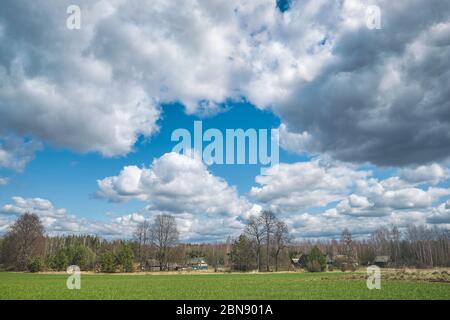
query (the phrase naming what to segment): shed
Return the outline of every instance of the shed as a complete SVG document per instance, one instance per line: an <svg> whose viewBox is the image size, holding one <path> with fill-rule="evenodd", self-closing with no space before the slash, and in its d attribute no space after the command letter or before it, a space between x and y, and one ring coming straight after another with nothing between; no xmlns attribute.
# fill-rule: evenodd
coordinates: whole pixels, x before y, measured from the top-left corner
<svg viewBox="0 0 450 320"><path fill-rule="evenodd" d="M384 256L376 256L373 263L376 265L380 267L386 267L388 264L390 260L390 257L386 255L382 255Z"/></svg>

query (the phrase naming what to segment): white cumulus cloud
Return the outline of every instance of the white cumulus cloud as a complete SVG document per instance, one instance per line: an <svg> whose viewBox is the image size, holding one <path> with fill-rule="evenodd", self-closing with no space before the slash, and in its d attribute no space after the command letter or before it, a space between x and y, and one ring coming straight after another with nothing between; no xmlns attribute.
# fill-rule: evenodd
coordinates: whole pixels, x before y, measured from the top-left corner
<svg viewBox="0 0 450 320"><path fill-rule="evenodd" d="M359 180L369 176L371 172L363 171L358 171L349 166L329 164L323 161L315 160L314 161L289 164L282 163L268 170L268 174L264 176L257 176L256 181L260 186L253 187L249 194L257 201L271 209L276 211L289 212L295 212L310 207L321 207L344 198L355 184Z"/></svg>
<svg viewBox="0 0 450 320"><path fill-rule="evenodd" d="M195 214L224 215L237 216L251 209L250 203L244 198L239 196L236 188L229 185L225 180L210 173L204 163L199 159L175 153L167 153L153 161L149 168L139 168L135 166L127 166L116 176L108 177L97 181L99 189L98 195L112 201L125 201L133 199L141 200L149 203L148 209L178 213L186 212Z"/></svg>

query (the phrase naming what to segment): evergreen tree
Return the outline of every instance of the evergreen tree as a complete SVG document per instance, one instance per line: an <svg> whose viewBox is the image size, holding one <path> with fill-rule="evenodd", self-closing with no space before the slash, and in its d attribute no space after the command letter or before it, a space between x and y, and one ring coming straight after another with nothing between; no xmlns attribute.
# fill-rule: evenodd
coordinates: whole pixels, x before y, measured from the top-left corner
<svg viewBox="0 0 450 320"><path fill-rule="evenodd" d="M325 256L316 245L311 250L309 255L308 256L306 265L306 269L311 272L321 272L326 270L326 258Z"/></svg>
<svg viewBox="0 0 450 320"><path fill-rule="evenodd" d="M69 260L65 250L62 249L57 252L57 254L53 257L52 262L52 268L58 271L65 271L69 265Z"/></svg>
<svg viewBox="0 0 450 320"><path fill-rule="evenodd" d="M133 266L134 260L134 254L130 244L124 244L121 251L118 256L118 263L121 267L122 268L122 272L133 272L134 270L134 264Z"/></svg>
<svg viewBox="0 0 450 320"><path fill-rule="evenodd" d="M115 267L115 257L113 253L108 251L105 251L100 257L100 271L106 273L114 273L116 268Z"/></svg>

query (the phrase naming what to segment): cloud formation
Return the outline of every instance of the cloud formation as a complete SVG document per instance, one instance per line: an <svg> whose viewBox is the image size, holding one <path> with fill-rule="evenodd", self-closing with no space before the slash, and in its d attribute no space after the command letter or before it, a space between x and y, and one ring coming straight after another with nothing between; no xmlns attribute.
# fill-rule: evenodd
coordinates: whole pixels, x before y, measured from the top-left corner
<svg viewBox="0 0 450 320"><path fill-rule="evenodd" d="M34 198L12 197L12 203L4 205L0 210L0 233L7 232L16 217L26 213L33 213L38 215L49 235L74 234L92 234L107 237L132 237L133 231L137 224L145 219L142 215L135 213L123 216L111 218L109 221L99 221L78 217L68 213L66 209L62 208L56 208L52 202L46 199L38 198Z"/></svg>
<svg viewBox="0 0 450 320"><path fill-rule="evenodd" d="M300 152L326 153L337 159L353 162L369 162L379 165L400 166L425 163L446 159L450 155L449 88L445 85L450 79L450 69L447 62L450 58L450 4L442 1L425 2L417 0L401 4L390 1L375 1L380 5L382 16L382 30L370 30L366 27L365 12L369 1L344 1L339 5L332 5L316 0L317 11L312 15L305 7L304 2L296 2L289 14L297 17L299 21L316 22L318 27L312 29L321 29L326 42L318 51L329 53L322 59L312 50L311 57L319 58L322 67L309 79L297 78L296 84L281 103L274 104L273 110L283 119L285 132L293 133L284 137L288 149ZM320 21L319 17L325 12L329 18Z"/></svg>
<svg viewBox="0 0 450 320"><path fill-rule="evenodd" d="M427 219L428 223L435 224L446 224L450 225L450 200L444 203L440 204L437 208L434 208L431 216Z"/></svg>
<svg viewBox="0 0 450 320"><path fill-rule="evenodd" d="M447 180L450 176L450 170L447 168L435 163L429 165L425 165L419 166L415 168L407 168L400 170L399 177L405 181L414 184L428 183L435 184L439 183L439 182Z"/></svg>
<svg viewBox="0 0 450 320"><path fill-rule="evenodd" d="M67 0L49 2L17 0L0 2L0 167L21 171L45 143L81 152L98 152L105 156L124 155L132 151L138 137L149 137L158 131L162 103L181 102L189 114L214 114L223 102L245 99L258 108L272 111L281 118L280 135L281 145L288 151L334 159L330 163L315 161L280 165L268 176L257 177L247 199L224 180L211 174L203 163L174 154L166 154L147 167L126 166L119 174L98 181L98 196L120 203L136 198L147 205L141 212L118 218L110 223L96 224L70 216L47 200L16 198L3 208L3 216L13 217L27 210L36 210L53 230L89 230L113 234L119 230L126 232L145 215L175 213L183 231L192 238L204 236L214 240L226 231L239 229L242 220L262 205L286 216L297 233L306 235L331 234L339 228L352 227L364 232L383 222L405 224L409 222L446 224L448 220L448 188L441 184L450 178L445 164L450 155L450 2L439 0L398 2L385 0L316 0L294 1L282 13L272 0L239 1L235 0L187 0L182 2L126 0L81 0L82 30L66 29L67 7L73 3ZM369 171L338 161L400 167L390 178L377 178ZM382 30L369 30L366 25L366 8L373 3L381 7Z"/></svg>
<svg viewBox="0 0 450 320"><path fill-rule="evenodd" d="M113 3L82 1L83 13L83 28L79 30L70 30L66 28L66 9L70 3L66 1L54 1L44 4L40 2L15 1L0 3L0 84L0 126L4 129L23 135L29 135L52 144L83 152L96 151L106 156L122 155L131 151L138 136L149 136L158 129L156 122L160 113L157 103L135 79L118 77L113 67L90 52L97 23L112 10Z"/></svg>
<svg viewBox="0 0 450 320"><path fill-rule="evenodd" d="M135 166L127 166L116 176L108 177L97 181L99 189L98 196L118 202L136 199L150 203L146 210L167 211L178 213L205 214L211 216L219 215L236 216L252 208L245 198L239 196L235 187L229 186L226 181L210 173L204 163L199 159L172 152L167 153L153 161L149 168L139 168Z"/></svg>
<svg viewBox="0 0 450 320"><path fill-rule="evenodd" d="M0 210L0 235L6 233L17 217L26 213L33 213L39 216L48 234L53 236L65 234L89 234L109 238L132 238L134 230L139 223L145 220L151 221L158 214L174 214L174 212L168 211L155 211L155 209L148 206L138 212L119 216L114 216L108 215L107 219L97 220L77 217L76 215L70 214L63 208L56 208L52 202L46 199L38 198L33 198L13 197L12 202L3 206ZM244 226L241 219L236 216L229 216L196 214L184 212L182 213L175 213L175 217L181 240L186 241L202 242L209 241L222 241L229 236L236 236L243 230ZM255 214L259 212L259 208L255 207L252 212L248 212L248 214Z"/></svg>
<svg viewBox="0 0 450 320"><path fill-rule="evenodd" d="M425 167L421 166L404 170L398 170L385 179L376 178L371 171L342 163L319 160L287 164L282 164L270 171L270 175L256 177L256 181L259 185L252 188L249 195L251 200L262 207L272 210L285 219L296 237L317 237L338 236L344 228L348 228L358 234L366 235L379 227L391 224L404 227L410 224L439 224L447 228L449 223L449 203L438 204L450 196L450 188L438 185L439 182L448 181L445 173L446 169L436 164Z"/></svg>
<svg viewBox="0 0 450 320"><path fill-rule="evenodd" d="M325 207L333 202L337 203L336 208L338 213L354 216L368 216L372 217L390 215L392 211L407 209L411 210L430 209L435 202L441 198L450 195L450 188L433 187L429 184L435 184L437 174L440 180L445 175L440 173L446 170L435 163L429 167L434 170L427 170L427 174L423 173L424 167L399 171L400 176L393 175L383 180L375 178L372 172L340 163L327 162L319 160L289 164L281 164L271 169L268 176L256 176L256 182L262 186L252 188L250 194L256 202L261 204L274 211L285 213L297 213L313 207ZM402 176L408 178L403 180Z"/></svg>
<svg viewBox="0 0 450 320"><path fill-rule="evenodd" d="M160 116L159 103L181 102L189 113L215 113L222 102L244 97L258 108L270 109L282 118L285 131L294 134L284 146L300 152L326 153L339 160L399 166L440 161L450 156L449 72L450 48L450 3L439 0L414 0L402 4L386 0L378 0L382 15L382 30L370 30L366 24L366 9L373 1L350 0L340 1L311 0L294 2L282 13L273 0L258 0L244 3L236 0L216 1L192 0L179 2L155 1L149 3L136 0L80 1L82 16L82 30L68 30L65 25L67 1L53 1L48 4L20 0L1 4L0 35L2 44L0 50L0 125L19 134L27 134L48 142L83 152L97 151L107 156L126 154L131 151L138 136L148 137L158 129L156 122Z"/></svg>
<svg viewBox="0 0 450 320"><path fill-rule="evenodd" d="M23 139L16 136L7 135L3 137L0 135L0 168L6 168L21 171L24 169L28 162L35 158L35 152L42 149L42 144L36 141ZM3 184L6 184L7 180L3 179ZM2 185L1 181L0 185Z"/></svg>
<svg viewBox="0 0 450 320"><path fill-rule="evenodd" d="M362 171L358 171L348 166L343 165L341 166L327 163L323 161L315 160L310 162L302 162L290 164L286 164L282 163L268 170L268 175L256 177L256 181L261 187L252 187L250 194L255 200L264 205L269 209L279 212L296 212L311 207L323 207L332 202L340 200L348 193L358 180L363 179L371 174L368 172Z"/></svg>

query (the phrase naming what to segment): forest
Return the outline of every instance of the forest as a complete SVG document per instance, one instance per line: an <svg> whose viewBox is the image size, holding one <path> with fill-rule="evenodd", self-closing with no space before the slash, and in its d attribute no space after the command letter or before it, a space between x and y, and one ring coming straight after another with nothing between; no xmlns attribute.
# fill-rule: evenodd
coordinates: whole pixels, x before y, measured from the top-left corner
<svg viewBox="0 0 450 320"><path fill-rule="evenodd" d="M442 229L411 225L401 229L394 226L377 229L368 237L355 239L349 230L343 230L340 239L327 239L299 240L293 239L285 222L269 211L263 211L260 215L251 217L238 237L230 237L221 243L181 243L175 217L168 215L159 215L150 221L143 221L136 226L133 237L129 239L106 239L93 235L74 235L54 236L46 235L45 229L38 216L32 213L27 213L20 216L10 229L0 240L0 271L65 271L69 265L78 265L82 271L109 273L122 272L169 271L192 270L193 261L203 261L211 271L229 272L238 271L242 272L255 271L266 272L295 270L299 268L299 260L305 263L300 266L309 271L323 271L338 268L344 270L372 265L378 255L390 258L386 266L397 268L413 267L417 268L450 267L450 231Z"/></svg>

